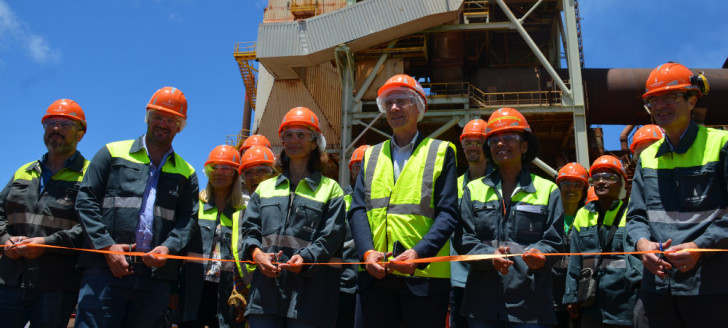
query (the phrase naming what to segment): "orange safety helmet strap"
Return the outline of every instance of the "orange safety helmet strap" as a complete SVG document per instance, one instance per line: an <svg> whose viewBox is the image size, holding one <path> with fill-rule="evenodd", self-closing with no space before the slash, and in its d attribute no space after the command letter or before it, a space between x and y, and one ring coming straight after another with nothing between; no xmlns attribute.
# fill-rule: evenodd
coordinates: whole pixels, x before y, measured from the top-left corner
<svg viewBox="0 0 728 328"><path fill-rule="evenodd" d="M246 150L242 157L241 164L238 171L241 175L243 170L252 167L259 165L267 165L272 167L274 165L275 157L271 149L266 147L258 146L253 146Z"/></svg>
<svg viewBox="0 0 728 328"><path fill-rule="evenodd" d="M87 127L84 113L82 109L79 104L74 101L70 99L58 99L51 104L47 109L45 114L42 118L41 122L43 123L47 118L54 117L59 117L63 118L70 119L80 122L84 131L86 131Z"/></svg>

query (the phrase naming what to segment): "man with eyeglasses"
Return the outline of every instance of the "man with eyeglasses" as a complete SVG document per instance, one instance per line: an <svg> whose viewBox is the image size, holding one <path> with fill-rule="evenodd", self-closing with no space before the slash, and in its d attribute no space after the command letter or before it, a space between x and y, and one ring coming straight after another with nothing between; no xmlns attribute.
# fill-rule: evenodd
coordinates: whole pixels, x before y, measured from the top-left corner
<svg viewBox="0 0 728 328"><path fill-rule="evenodd" d="M84 112L75 101L68 99L58 99L50 105L41 121L45 132L43 139L48 152L39 159L21 166L15 173L0 194L0 243L5 245L4 256L0 257L0 315L3 327L24 327L29 321L31 326L46 327L65 327L75 306L79 288L80 274L75 267L78 256L77 252L47 248L35 245L47 245L78 248L82 243L82 230L74 209L74 202L79 185L89 162L77 150L77 145L85 135L86 127Z"/></svg>
<svg viewBox="0 0 728 328"><path fill-rule="evenodd" d="M426 108L426 95L421 85L411 76L400 74L392 77L378 90L377 104L393 131L392 139L379 144L366 151L353 195L349 222L360 259L366 262L366 271L360 273L358 279L356 321L357 327L395 327L403 324L408 327L442 327L447 314L450 286L450 266L448 262L423 263L404 262L421 258L450 255L448 242L458 218L457 203L455 148L451 143L426 137L418 132L418 122L423 118Z"/></svg>
<svg viewBox="0 0 728 328"><path fill-rule="evenodd" d="M728 132L697 125L691 118L691 112L700 97L708 93L708 85L703 74L695 74L683 65L671 62L657 67L649 74L643 98L654 120L664 131L665 137L642 151L635 172L629 206L627 230L638 251L665 251L659 254L651 253L640 255L645 269L638 303L635 308L635 327L711 327L724 326L728 320L728 282L725 278L728 274L728 254L723 252L705 253L690 250L697 248L715 248L724 249L728 247L728 185L725 178L728 173Z"/></svg>
<svg viewBox="0 0 728 328"><path fill-rule="evenodd" d="M147 133L137 139L109 143L98 152L91 162L79 190L76 205L86 240L85 248L110 251L104 254L84 252L80 255L78 266L83 272L75 327L158 327L164 319L172 285L176 282L181 261L168 259L160 255L180 255L188 244L198 211L198 183L194 168L173 151L172 140L186 126L187 112L187 101L181 90L165 86L153 95L146 107ZM122 255L131 251L144 253L143 256Z"/></svg>
<svg viewBox="0 0 728 328"><path fill-rule="evenodd" d="M468 163L468 170L457 179L458 200L458 204L460 204L465 187L471 181L482 177L493 170L484 155L485 134L487 122L481 119L475 119L468 122L463 129L460 138L461 145ZM449 323L451 328L468 327L467 318L460 315L459 312L462 301L466 281L469 269L468 262L451 262L451 287L449 310ZM458 255L452 245L451 239L450 255Z"/></svg>

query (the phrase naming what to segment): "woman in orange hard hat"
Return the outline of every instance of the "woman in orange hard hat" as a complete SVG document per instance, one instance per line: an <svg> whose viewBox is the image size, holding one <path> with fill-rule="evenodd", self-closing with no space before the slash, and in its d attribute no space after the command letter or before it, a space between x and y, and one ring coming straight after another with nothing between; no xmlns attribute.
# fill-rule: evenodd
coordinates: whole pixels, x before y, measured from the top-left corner
<svg viewBox="0 0 728 328"><path fill-rule="evenodd" d="M502 327L527 323L531 327L549 327L556 323L552 298L551 261L543 253L562 253L563 209L558 188L554 183L529 172L525 165L535 158L538 152L538 141L523 115L513 108L501 108L492 114L487 123L485 153L496 169L483 178L469 183L464 192L461 207L461 227L455 230L454 245L459 254L488 254L503 255L511 253L522 254L514 257L497 257L491 260L469 262L471 266L466 285L461 314L469 318L469 327Z"/></svg>
<svg viewBox="0 0 728 328"><path fill-rule="evenodd" d="M243 323L235 321L235 307L228 305L227 301L233 288L235 269L234 263L219 261L233 259L232 241L233 219L244 207L240 177L238 171L241 156L235 147L222 145L214 148L209 155L204 168L208 181L206 188L200 192L200 201L198 219L199 227L192 236L188 246L189 254L204 257L207 261L186 261L184 268L184 295L182 304L183 320L178 327L242 327Z"/></svg>
<svg viewBox="0 0 728 328"><path fill-rule="evenodd" d="M322 175L326 142L320 129L318 117L309 108L297 107L286 113L279 128L279 135L284 147L276 163L281 174L276 178L262 181L251 196L241 226L242 237L240 254L243 260L253 260L258 265L253 275L246 315L251 327L333 327L336 319L341 271L341 261L345 219L345 208L342 190L337 182Z"/></svg>
<svg viewBox="0 0 728 328"><path fill-rule="evenodd" d="M564 225L562 237L564 241L564 248L568 250L568 235L577 212L583 205L585 199L589 175L587 170L579 163L573 162L565 165L558 171L556 182L559 188L564 211ZM552 268L552 273L554 284L553 298L558 322L558 327L568 327L570 323L571 319L566 305L562 303L565 287L565 281L569 260L569 256L560 256L554 264Z"/></svg>

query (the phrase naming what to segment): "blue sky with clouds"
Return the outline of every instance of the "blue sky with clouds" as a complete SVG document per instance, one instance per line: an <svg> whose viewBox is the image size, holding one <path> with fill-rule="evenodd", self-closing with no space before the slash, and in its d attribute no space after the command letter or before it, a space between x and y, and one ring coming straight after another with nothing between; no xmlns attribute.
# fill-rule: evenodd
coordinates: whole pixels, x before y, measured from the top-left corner
<svg viewBox="0 0 728 328"><path fill-rule="evenodd" d="M138 137L145 132L144 113L146 103L154 92L164 86L175 86L185 93L189 102L189 126L175 138L174 149L200 171L209 151L239 131L241 126L244 88L233 54L234 42L255 41L267 0L222 0L210 1L188 0L126 0L104 1L0 0L0 131L4 140L4 160L0 162L0 182L9 177L20 165L36 159L45 152L40 121L46 108L57 98L75 99L84 109L88 122L88 133L78 148L89 159L107 142ZM724 17L728 10L728 2L717 0L694 1L658 0L623 1L610 0L580 2L586 67L651 68L669 60L679 61L690 67L719 68L728 56L728 25ZM607 148L618 149L617 134L605 136ZM622 127L606 127L607 133L618 133Z"/></svg>

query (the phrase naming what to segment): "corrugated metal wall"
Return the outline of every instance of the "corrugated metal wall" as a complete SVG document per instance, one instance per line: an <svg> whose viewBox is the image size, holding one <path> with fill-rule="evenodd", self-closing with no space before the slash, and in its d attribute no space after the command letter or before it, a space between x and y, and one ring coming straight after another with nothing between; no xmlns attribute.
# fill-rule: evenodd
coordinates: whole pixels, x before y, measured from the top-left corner
<svg viewBox="0 0 728 328"><path fill-rule="evenodd" d="M327 148L339 147L341 124L341 88L335 68L329 62L321 65L306 68L305 77L306 84L303 80L276 80L273 84L262 113L256 113L257 133L262 134L269 138L273 146L281 146L278 136L278 128L284 115L292 108L300 106L309 108L318 116L320 125L328 144Z"/></svg>
<svg viewBox="0 0 728 328"><path fill-rule="evenodd" d="M376 99L378 88L383 85L388 79L394 75L404 73L404 63L403 59L388 59L381 67L378 74L374 79L369 88L361 99L367 101ZM356 63L356 71L355 92L358 94L360 88L371 72L373 67L377 61L375 60L358 60Z"/></svg>

